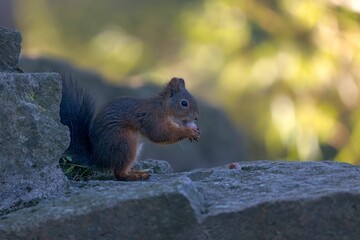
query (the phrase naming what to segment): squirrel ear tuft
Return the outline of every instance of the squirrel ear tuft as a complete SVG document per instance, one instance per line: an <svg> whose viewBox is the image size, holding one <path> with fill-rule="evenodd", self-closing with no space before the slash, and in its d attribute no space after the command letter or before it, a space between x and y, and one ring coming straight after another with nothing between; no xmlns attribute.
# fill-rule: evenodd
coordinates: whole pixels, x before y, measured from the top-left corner
<svg viewBox="0 0 360 240"><path fill-rule="evenodd" d="M162 95L171 97L176 93L180 92L183 89L185 89L185 81L181 78L179 78L175 77L171 79L167 86L166 86Z"/></svg>
<svg viewBox="0 0 360 240"><path fill-rule="evenodd" d="M180 78L175 77L171 79L168 85L170 89L174 90L175 92L180 91L180 90L185 88L185 81L181 78Z"/></svg>

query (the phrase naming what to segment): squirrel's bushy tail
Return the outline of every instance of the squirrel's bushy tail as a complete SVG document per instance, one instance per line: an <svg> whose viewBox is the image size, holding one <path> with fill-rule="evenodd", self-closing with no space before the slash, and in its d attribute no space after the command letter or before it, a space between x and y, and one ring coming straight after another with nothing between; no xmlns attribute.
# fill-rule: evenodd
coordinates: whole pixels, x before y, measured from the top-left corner
<svg viewBox="0 0 360 240"><path fill-rule="evenodd" d="M62 76L62 97L60 107L60 113L61 123L69 127L71 140L70 144L64 155L70 155L73 163L82 164L89 164L92 149L89 136L89 130L94 116L95 108L94 100L79 85L79 84L70 77Z"/></svg>

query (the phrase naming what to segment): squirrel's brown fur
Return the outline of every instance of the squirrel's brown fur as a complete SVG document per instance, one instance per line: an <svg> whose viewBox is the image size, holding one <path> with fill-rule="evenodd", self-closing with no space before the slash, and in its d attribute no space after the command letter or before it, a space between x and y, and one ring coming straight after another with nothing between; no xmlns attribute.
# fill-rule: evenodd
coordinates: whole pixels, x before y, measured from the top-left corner
<svg viewBox="0 0 360 240"><path fill-rule="evenodd" d="M199 116L196 100L186 89L184 80L180 78L172 78L162 92L157 96L150 98L142 98L120 97L115 99L109 103L97 113L93 120L88 123L88 131L84 130L77 132L75 122L78 126L82 118L88 119L89 116L84 117L81 113L71 112L79 117L73 121L64 118L71 114L61 114L62 122L69 126L72 136L72 143L67 151L68 154L78 156L78 159L86 159L89 163L100 167L113 169L115 176L118 180L135 180L146 179L149 177L147 173L141 172L132 172L131 168L137 156L140 135L144 136L155 143L166 144L174 143L187 138L191 141L198 141L200 137L200 132L194 122ZM87 136L89 144L87 147L76 145L76 139ZM62 106L68 106L70 102L78 101L82 97L64 98L64 95L62 101ZM81 103L74 103L84 105L83 107L79 106L73 107L76 109L90 109L88 97L83 97L84 101ZM70 85L65 83L65 97L70 94L66 88ZM80 156L83 152L87 157ZM87 111L94 115L93 111ZM79 133L84 135L79 137ZM80 142L84 142L83 138Z"/></svg>

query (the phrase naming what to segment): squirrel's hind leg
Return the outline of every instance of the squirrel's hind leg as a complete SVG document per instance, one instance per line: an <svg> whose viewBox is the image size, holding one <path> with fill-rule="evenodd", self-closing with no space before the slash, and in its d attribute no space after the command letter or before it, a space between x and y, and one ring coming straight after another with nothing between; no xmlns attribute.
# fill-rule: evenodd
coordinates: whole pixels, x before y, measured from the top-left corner
<svg viewBox="0 0 360 240"><path fill-rule="evenodd" d="M129 151L125 151L128 153L124 156L123 154L120 154L126 158L121 161L122 162L121 166L114 166L114 174L116 179L120 181L131 181L148 180L150 176L149 173L140 171L132 171L131 169L133 165L139 156L143 145L138 143L138 136L136 136L130 133L128 133L125 139L128 139L128 142L126 143L127 147L123 146Z"/></svg>

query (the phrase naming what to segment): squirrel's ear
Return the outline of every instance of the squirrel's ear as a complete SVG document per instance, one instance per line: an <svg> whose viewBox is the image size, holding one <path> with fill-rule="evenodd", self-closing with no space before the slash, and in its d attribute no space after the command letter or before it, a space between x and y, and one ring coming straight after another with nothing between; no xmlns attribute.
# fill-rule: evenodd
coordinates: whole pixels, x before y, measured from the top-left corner
<svg viewBox="0 0 360 240"><path fill-rule="evenodd" d="M176 92L181 90L185 88L185 81L181 78L179 78L175 77L171 79L168 85L170 89L171 89Z"/></svg>
<svg viewBox="0 0 360 240"><path fill-rule="evenodd" d="M181 78L173 77L175 78L172 78L166 87L164 91L165 94L163 95L171 97L176 93L180 92L183 89L185 89L185 81Z"/></svg>

